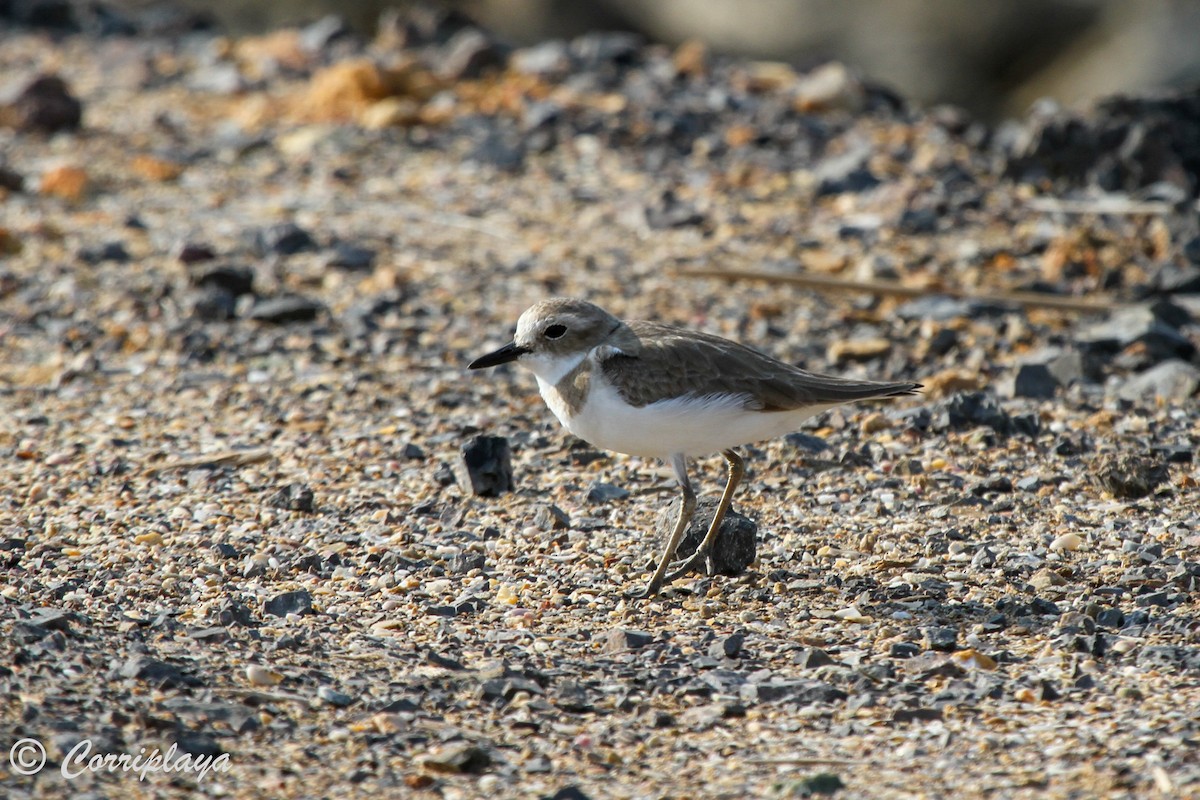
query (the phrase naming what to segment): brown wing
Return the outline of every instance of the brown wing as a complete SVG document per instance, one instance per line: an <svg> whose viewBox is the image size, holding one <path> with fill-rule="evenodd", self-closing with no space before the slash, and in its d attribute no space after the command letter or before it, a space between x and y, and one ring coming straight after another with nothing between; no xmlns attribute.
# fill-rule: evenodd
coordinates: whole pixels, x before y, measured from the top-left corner
<svg viewBox="0 0 1200 800"><path fill-rule="evenodd" d="M683 395L704 396L744 392L747 410L784 411L811 405L828 405L872 398L882 398L914 394L921 384L909 382L892 383L850 380L807 372L732 341L708 334L683 330L652 322L636 321L628 325L639 341L639 346L615 351L600 361L603 373L627 402L639 407L661 400Z"/></svg>

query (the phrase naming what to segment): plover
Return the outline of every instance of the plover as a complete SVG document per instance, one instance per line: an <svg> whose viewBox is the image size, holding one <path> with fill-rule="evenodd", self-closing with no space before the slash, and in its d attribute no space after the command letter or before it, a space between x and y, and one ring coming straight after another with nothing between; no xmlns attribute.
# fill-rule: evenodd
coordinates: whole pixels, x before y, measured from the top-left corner
<svg viewBox="0 0 1200 800"><path fill-rule="evenodd" d="M683 497L676 523L652 577L641 596L648 597L705 561L745 469L743 460L733 448L792 432L806 419L845 402L912 395L922 386L913 382L879 382L843 379L809 372L722 337L647 321L622 321L596 305L579 299L557 298L537 302L519 317L514 341L469 363L469 369L481 369L515 361L532 369L545 402L564 427L574 435L602 449L639 456L660 458L670 464ZM688 476L687 459L720 453L728 464L727 482L706 535L688 561L668 575L671 560L696 508L696 496Z"/></svg>

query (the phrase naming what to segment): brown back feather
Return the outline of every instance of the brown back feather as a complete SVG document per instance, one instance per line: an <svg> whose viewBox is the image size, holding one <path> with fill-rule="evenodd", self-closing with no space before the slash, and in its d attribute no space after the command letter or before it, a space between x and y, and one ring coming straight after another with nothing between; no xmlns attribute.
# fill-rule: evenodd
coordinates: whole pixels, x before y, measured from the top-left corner
<svg viewBox="0 0 1200 800"><path fill-rule="evenodd" d="M654 322L634 321L627 325L638 341L637 345L622 343L621 350L603 359L601 366L604 375L630 404L640 407L661 400L683 395L703 396L743 392L747 397L744 407L749 410L786 411L809 405L827 405L873 398L882 398L914 394L921 384L909 382L879 382L850 380L808 372L737 343L714 335L684 330Z"/></svg>

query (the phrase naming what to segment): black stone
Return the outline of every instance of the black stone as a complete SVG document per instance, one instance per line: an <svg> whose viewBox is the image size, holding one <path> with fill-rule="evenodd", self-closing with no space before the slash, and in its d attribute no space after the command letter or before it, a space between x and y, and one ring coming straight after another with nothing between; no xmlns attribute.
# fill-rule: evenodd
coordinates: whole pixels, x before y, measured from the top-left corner
<svg viewBox="0 0 1200 800"><path fill-rule="evenodd" d="M236 297L247 294L253 294L254 289L253 285L254 277L253 270L248 267L237 265L225 264L194 272L190 280L195 287L217 289Z"/></svg>
<svg viewBox="0 0 1200 800"><path fill-rule="evenodd" d="M614 484L605 482L595 482L589 488L586 497L587 502L595 504L606 503L614 501L624 500L630 496L630 492L623 488Z"/></svg>
<svg viewBox="0 0 1200 800"><path fill-rule="evenodd" d="M484 570L486 563L486 557L483 553L467 552L456 554L452 559L449 566L452 574L465 574L475 569Z"/></svg>
<svg viewBox="0 0 1200 800"><path fill-rule="evenodd" d="M193 676L188 675L172 664L146 656L134 656L124 663L119 671L121 676L144 681L160 688L173 688L200 685L200 681Z"/></svg>
<svg viewBox="0 0 1200 800"><path fill-rule="evenodd" d="M305 615L313 613L311 594L306 590L295 590L277 595L264 603L264 612L272 616L283 617L289 614Z"/></svg>
<svg viewBox="0 0 1200 800"><path fill-rule="evenodd" d="M722 637L711 644L708 649L709 655L715 658L736 658L741 652L746 636L740 633L735 633Z"/></svg>
<svg viewBox="0 0 1200 800"><path fill-rule="evenodd" d="M255 236L255 242L260 252L264 255L291 255L302 252L317 250L317 244L309 233L292 222L285 222L269 226L258 231Z"/></svg>
<svg viewBox="0 0 1200 800"><path fill-rule="evenodd" d="M82 248L77 254L80 259L87 264L94 265L104 262L127 263L131 258L123 243L119 241L112 241L99 246Z"/></svg>
<svg viewBox="0 0 1200 800"><path fill-rule="evenodd" d="M1120 452L1113 454L1103 454L1092 461L1090 472L1096 483L1119 499L1137 499L1148 496L1161 484L1166 481L1169 475L1169 467L1160 454Z"/></svg>
<svg viewBox="0 0 1200 800"><path fill-rule="evenodd" d="M344 269L354 271L364 271L369 270L373 267L376 256L376 252L372 249L348 243L339 242L334 247L332 252L325 261L327 267Z"/></svg>
<svg viewBox="0 0 1200 800"><path fill-rule="evenodd" d="M933 627L925 630L927 646L932 650L941 651L951 651L956 649L958 638L958 629L947 627Z"/></svg>
<svg viewBox="0 0 1200 800"><path fill-rule="evenodd" d="M894 658L908 659L917 656L921 651L920 647L914 642L896 642L891 645L889 655Z"/></svg>
<svg viewBox="0 0 1200 800"><path fill-rule="evenodd" d="M324 306L318 301L297 295L285 295L262 300L251 307L247 315L249 319L274 324L283 324L313 321L324 310Z"/></svg>
<svg viewBox="0 0 1200 800"><path fill-rule="evenodd" d="M212 246L203 242L196 242L186 241L179 244L175 252L175 257L182 263L186 265L212 260L216 258L216 252Z"/></svg>
<svg viewBox="0 0 1200 800"><path fill-rule="evenodd" d="M29 132L52 133L80 128L82 119L83 105L71 92L66 82L57 75L45 74L35 78L20 91L16 98L8 107L13 126L19 130Z"/></svg>
<svg viewBox="0 0 1200 800"><path fill-rule="evenodd" d="M813 669L824 666L835 664L835 660L831 657L823 649L812 647L805 647L796 653L793 659L795 665L802 669Z"/></svg>
<svg viewBox="0 0 1200 800"><path fill-rule="evenodd" d="M293 483L285 485L267 498L267 504L273 507L288 510L310 513L314 512L314 494L312 489L306 485Z"/></svg>
<svg viewBox="0 0 1200 800"><path fill-rule="evenodd" d="M733 576L742 574L755 559L757 526L754 521L737 511L731 506L727 512L712 546L710 555L714 574ZM707 497L698 501L693 516L675 553L675 559L685 559L694 554L707 532L719 501L716 497ZM660 541L666 541L674 528L682 499L677 497L659 515L656 522L656 533Z"/></svg>
<svg viewBox="0 0 1200 800"><path fill-rule="evenodd" d="M625 629L612 629L605 636L603 649L605 653L614 654L629 650L636 650L648 645L654 641L654 635L647 632Z"/></svg>
<svg viewBox="0 0 1200 800"><path fill-rule="evenodd" d="M493 497L515 489L509 444L506 438L495 436L476 436L460 448L459 458L454 467L454 475L463 491L473 495Z"/></svg>

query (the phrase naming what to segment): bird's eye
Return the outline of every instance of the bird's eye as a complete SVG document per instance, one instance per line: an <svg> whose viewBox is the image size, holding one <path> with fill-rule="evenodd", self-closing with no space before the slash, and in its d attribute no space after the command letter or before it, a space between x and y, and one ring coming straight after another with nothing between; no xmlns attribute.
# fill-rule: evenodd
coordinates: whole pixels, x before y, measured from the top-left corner
<svg viewBox="0 0 1200 800"><path fill-rule="evenodd" d="M563 336L567 331L567 326L560 324L555 324L547 327L544 333L547 338L552 339L557 339Z"/></svg>

